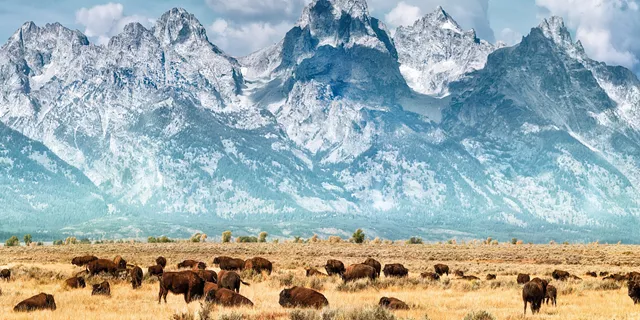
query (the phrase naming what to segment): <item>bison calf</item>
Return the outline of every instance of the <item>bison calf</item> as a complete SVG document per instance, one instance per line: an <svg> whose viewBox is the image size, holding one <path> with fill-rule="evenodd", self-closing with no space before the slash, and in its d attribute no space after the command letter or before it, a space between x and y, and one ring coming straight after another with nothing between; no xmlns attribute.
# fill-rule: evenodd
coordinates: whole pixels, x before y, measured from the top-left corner
<svg viewBox="0 0 640 320"><path fill-rule="evenodd" d="M11 271L8 269L3 269L1 270L0 271L0 279L2 279L6 281L9 281L11 277Z"/></svg>
<svg viewBox="0 0 640 320"><path fill-rule="evenodd" d="M84 278L80 277L74 277L67 279L65 282L66 287L75 289L78 288L84 288L86 287L86 283Z"/></svg>
<svg viewBox="0 0 640 320"><path fill-rule="evenodd" d="M545 297L546 301L547 306L548 305L550 301L553 306L557 306L557 289L553 286L548 284Z"/></svg>
<svg viewBox="0 0 640 320"><path fill-rule="evenodd" d="M384 268L383 272L385 275L385 277L404 277L408 276L408 269L406 268L401 264L386 264Z"/></svg>
<svg viewBox="0 0 640 320"><path fill-rule="evenodd" d="M293 287L291 288L282 290L280 294L279 303L282 307L289 308L295 308L299 307L304 308L313 308L320 309L329 305L328 301L324 295L314 290L306 288L298 287Z"/></svg>
<svg viewBox="0 0 640 320"><path fill-rule="evenodd" d="M531 310L532 314L538 313L541 307L543 299L546 297L547 286L548 284L546 280L542 280L538 278L534 278L534 279L528 282L523 286L522 295L523 300L524 304L524 314L526 315L527 302L531 304Z"/></svg>
<svg viewBox="0 0 640 320"><path fill-rule="evenodd" d="M26 312L38 310L56 310L56 304L53 295L48 294L44 293L39 294L22 301L15 306L13 310L16 312Z"/></svg>
<svg viewBox="0 0 640 320"><path fill-rule="evenodd" d="M102 283L98 284L94 284L92 288L92 295L103 295L110 296L110 285L108 281L103 281Z"/></svg>
<svg viewBox="0 0 640 320"><path fill-rule="evenodd" d="M382 297L379 302L379 306L390 309L391 310L409 310L409 306L404 302L396 298L390 297Z"/></svg>
<svg viewBox="0 0 640 320"><path fill-rule="evenodd" d="M142 285L143 273L142 269L138 266L133 267L130 272L131 279L131 283L134 290L139 288Z"/></svg>
<svg viewBox="0 0 640 320"><path fill-rule="evenodd" d="M346 270L344 265L341 261L332 259L331 259L329 260L328 260L325 266L326 271L329 276L336 275L342 275Z"/></svg>

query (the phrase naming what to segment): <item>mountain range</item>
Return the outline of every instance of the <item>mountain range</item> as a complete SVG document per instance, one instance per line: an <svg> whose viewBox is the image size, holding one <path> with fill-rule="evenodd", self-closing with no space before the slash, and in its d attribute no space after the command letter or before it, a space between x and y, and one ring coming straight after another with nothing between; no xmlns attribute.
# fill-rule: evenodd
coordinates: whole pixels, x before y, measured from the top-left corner
<svg viewBox="0 0 640 320"><path fill-rule="evenodd" d="M418 235L427 240L515 237L538 242L554 240L640 242L640 169L640 81L631 71L591 60L558 17L547 18L512 48L478 39L474 30L465 31L441 7L407 27L399 27L393 35L382 22L370 15L365 0L312 0L280 42L245 57L230 57L208 39L206 30L195 16L178 7L163 14L149 30L137 22L128 25L105 45L92 44L85 35L56 23L40 27L28 21L0 48L0 132L0 205L3 209L0 235L26 231L51 239L68 235L104 238L158 235L187 236L197 231L213 234L229 229L238 235L266 230L274 236L348 235L357 227L369 235L395 239Z"/></svg>

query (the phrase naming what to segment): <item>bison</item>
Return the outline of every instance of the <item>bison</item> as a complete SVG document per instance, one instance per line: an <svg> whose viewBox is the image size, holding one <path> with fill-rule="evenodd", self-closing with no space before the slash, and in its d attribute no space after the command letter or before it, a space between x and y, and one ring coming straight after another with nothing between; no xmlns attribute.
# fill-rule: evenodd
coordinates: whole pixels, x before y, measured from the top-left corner
<svg viewBox="0 0 640 320"><path fill-rule="evenodd" d="M115 276L121 269L120 269L116 263L110 260L106 259L99 259L91 262L86 265L86 269L90 275L96 275L102 273L109 273Z"/></svg>
<svg viewBox="0 0 640 320"><path fill-rule="evenodd" d="M313 308L320 309L329 305L328 301L324 295L314 290L306 288L296 286L289 289L285 289L281 291L279 300L279 304L283 307L288 308L295 308L299 307L304 308Z"/></svg>
<svg viewBox="0 0 640 320"><path fill-rule="evenodd" d="M437 281L440 279L440 275L438 273L432 272L423 272L425 273L421 273L420 276L425 279L427 279L431 281Z"/></svg>
<svg viewBox="0 0 640 320"><path fill-rule="evenodd" d="M320 276L327 276L327 275L314 268L308 268L310 267L306 268L305 267L306 275L307 277Z"/></svg>
<svg viewBox="0 0 640 320"><path fill-rule="evenodd" d="M627 279L631 280L636 279L640 279L640 273L638 272L631 272L627 274Z"/></svg>
<svg viewBox="0 0 640 320"><path fill-rule="evenodd" d="M186 268L193 269L197 268L199 261L193 260L185 260L177 264L177 268L179 269Z"/></svg>
<svg viewBox="0 0 640 320"><path fill-rule="evenodd" d="M212 270L206 270L199 269L194 271L206 282L218 283L218 276L216 272Z"/></svg>
<svg viewBox="0 0 640 320"><path fill-rule="evenodd" d="M65 282L66 287L74 289L80 288L84 288L86 287L86 283L84 278L75 276L77 277L68 278Z"/></svg>
<svg viewBox="0 0 640 320"><path fill-rule="evenodd" d="M0 271L0 279L2 279L6 281L9 281L11 277L11 270L7 269L3 269L1 270Z"/></svg>
<svg viewBox="0 0 640 320"><path fill-rule="evenodd" d="M203 292L203 296L206 298L212 290L218 290L219 288L219 287L216 283L210 282L205 282Z"/></svg>
<svg viewBox="0 0 640 320"><path fill-rule="evenodd" d="M494 280L498 277L494 274L487 274L486 279L487 281Z"/></svg>
<svg viewBox="0 0 640 320"><path fill-rule="evenodd" d="M240 276L236 272L232 271L221 270L218 275L218 284L220 288L226 288L230 290L233 290L239 293L240 285L243 284L247 286L251 284L242 281Z"/></svg>
<svg viewBox="0 0 640 320"><path fill-rule="evenodd" d="M390 297L382 297L379 302L379 306L392 310L409 310L409 306L404 302L396 298Z"/></svg>
<svg viewBox="0 0 640 320"><path fill-rule="evenodd" d="M367 258L363 263L364 265L368 265L372 267L373 267L376 272L376 277L378 277L380 276L381 268L382 268L380 262L372 258Z"/></svg>
<svg viewBox="0 0 640 320"><path fill-rule="evenodd" d="M252 301L240 294L228 289L224 288L219 288L210 290L205 297L205 301L210 302L221 305L227 307L248 306L252 306L254 305Z"/></svg>
<svg viewBox="0 0 640 320"><path fill-rule="evenodd" d="M436 274L437 273L440 277L441 276L445 274L448 276L449 274L449 268L447 265L441 264L437 264L433 266Z"/></svg>
<svg viewBox="0 0 640 320"><path fill-rule="evenodd" d="M132 287L134 290L140 288L142 284L143 274L143 270L138 266L133 267L130 272L131 280Z"/></svg>
<svg viewBox="0 0 640 320"><path fill-rule="evenodd" d="M162 266L163 265L154 265L156 266L152 266L148 267L148 274L152 276L160 276L163 274L164 270Z"/></svg>
<svg viewBox="0 0 640 320"><path fill-rule="evenodd" d="M603 278L603 280L612 280L621 282L627 280L627 276L618 274L612 274Z"/></svg>
<svg viewBox="0 0 640 320"><path fill-rule="evenodd" d="M603 271L602 270L599 274L600 277L605 277L609 275L609 272Z"/></svg>
<svg viewBox="0 0 640 320"><path fill-rule="evenodd" d="M548 305L550 301L553 306L557 306L557 289L552 285L548 285L547 287L546 296L545 294L546 304Z"/></svg>
<svg viewBox="0 0 640 320"><path fill-rule="evenodd" d="M232 258L227 256L220 256L215 258L214 257L213 264L215 265L219 265L220 269L222 270L231 271L240 271L244 268L245 264L245 261L241 259Z"/></svg>
<svg viewBox="0 0 640 320"><path fill-rule="evenodd" d="M582 281L582 278L579 277L575 275L570 275L570 277L572 280L581 281Z"/></svg>
<svg viewBox="0 0 640 320"><path fill-rule="evenodd" d="M26 312L38 310L56 310L56 304L53 295L47 294L45 293L41 293L20 302L13 308L14 312Z"/></svg>
<svg viewBox="0 0 640 320"><path fill-rule="evenodd" d="M244 265L244 269L247 270L252 270L256 272L256 273L260 273L263 271L267 272L268 275L270 275L272 271L272 262L264 258L259 257L255 257L253 258L245 261Z"/></svg>
<svg viewBox="0 0 640 320"><path fill-rule="evenodd" d="M325 266L325 270L326 270L328 275L330 276L335 275L342 275L345 271L346 270L344 265L341 261L337 260L329 259L331 260L328 260Z"/></svg>
<svg viewBox="0 0 640 320"><path fill-rule="evenodd" d="M526 315L527 302L531 304L531 310L532 314L538 313L541 307L543 299L546 297L547 286L548 284L546 280L542 280L538 278L534 278L534 279L528 282L523 286L522 295L523 300L524 304L524 314Z"/></svg>
<svg viewBox="0 0 640 320"><path fill-rule="evenodd" d="M570 275L570 273L562 270L554 270L552 273L553 280L554 279L560 281L565 281L569 279Z"/></svg>
<svg viewBox="0 0 640 320"><path fill-rule="evenodd" d="M470 281L474 281L481 280L477 277L472 275L466 275L462 277L459 279Z"/></svg>
<svg viewBox="0 0 640 320"><path fill-rule="evenodd" d="M166 258L160 256L155 260L157 265L162 266L163 270L166 266L167 262Z"/></svg>
<svg viewBox="0 0 640 320"><path fill-rule="evenodd" d="M127 261L125 260L120 256L116 256L113 261L118 267L120 269L126 269L127 267Z"/></svg>
<svg viewBox="0 0 640 320"><path fill-rule="evenodd" d="M88 255L84 256L74 257L71 262L72 264L80 267L85 265L93 261L98 260L98 257L91 255Z"/></svg>
<svg viewBox="0 0 640 320"><path fill-rule="evenodd" d="M166 304L167 302L166 297L169 292L176 294L184 294L184 299L187 304L198 297L202 297L204 292L204 287L205 281L192 271L183 271L181 272L164 272L160 279L158 300L160 304L163 297Z"/></svg>
<svg viewBox="0 0 640 320"><path fill-rule="evenodd" d="M520 284L525 284L531 280L529 274L518 274L517 279L517 283Z"/></svg>
<svg viewBox="0 0 640 320"><path fill-rule="evenodd" d="M588 272L584 275L592 277L597 278L598 276L596 272Z"/></svg>
<svg viewBox="0 0 640 320"><path fill-rule="evenodd" d="M110 291L110 285L108 281L103 281L102 283L98 284L94 284L92 288L92 295L103 295L110 296L111 292Z"/></svg>
<svg viewBox="0 0 640 320"><path fill-rule="evenodd" d="M349 266L346 270L341 276L344 282L354 281L360 279L366 279L375 280L377 276L376 272L374 268L368 265L362 264L355 264Z"/></svg>
<svg viewBox="0 0 640 320"><path fill-rule="evenodd" d="M401 264L388 264L384 266L383 272L385 275L385 277L404 277L408 276L408 269L407 269Z"/></svg>
<svg viewBox="0 0 640 320"><path fill-rule="evenodd" d="M640 282L638 278L630 280L629 281L627 285L628 287L628 296L633 300L634 304L639 304L640 302Z"/></svg>

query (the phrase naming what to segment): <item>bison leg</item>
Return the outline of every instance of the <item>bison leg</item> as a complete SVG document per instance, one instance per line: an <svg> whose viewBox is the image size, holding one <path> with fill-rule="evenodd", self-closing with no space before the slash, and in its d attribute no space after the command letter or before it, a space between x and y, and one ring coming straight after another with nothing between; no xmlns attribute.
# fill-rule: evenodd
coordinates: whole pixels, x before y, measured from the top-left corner
<svg viewBox="0 0 640 320"><path fill-rule="evenodd" d="M159 289L158 299L158 303L161 304L162 294L163 296L163 289L161 285Z"/></svg>
<svg viewBox="0 0 640 320"><path fill-rule="evenodd" d="M526 315L527 303L526 299L525 301L524 299L524 315Z"/></svg>

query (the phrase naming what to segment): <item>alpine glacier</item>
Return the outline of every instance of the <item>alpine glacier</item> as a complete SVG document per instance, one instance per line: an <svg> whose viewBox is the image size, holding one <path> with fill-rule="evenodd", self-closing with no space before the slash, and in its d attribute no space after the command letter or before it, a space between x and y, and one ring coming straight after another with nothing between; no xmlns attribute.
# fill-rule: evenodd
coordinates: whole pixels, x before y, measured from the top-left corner
<svg viewBox="0 0 640 320"><path fill-rule="evenodd" d="M231 57L209 41L205 29L195 16L178 7L162 15L151 29L133 22L105 45L92 44L82 33L54 23L41 27L27 21L0 49L0 153L3 217L0 234L27 231L55 237L71 234L100 238L158 235L185 236L198 231L214 234L229 229L240 235L265 230L274 236L347 234L360 226L371 237L402 238L417 235L432 241L451 238L516 237L531 241L565 240L640 241L640 170L640 82L631 71L591 60L558 17L545 20L513 48L480 40L473 30L465 31L441 7L393 35L381 21L371 16L365 0L313 0L305 7L297 24L279 42L246 57Z"/></svg>

